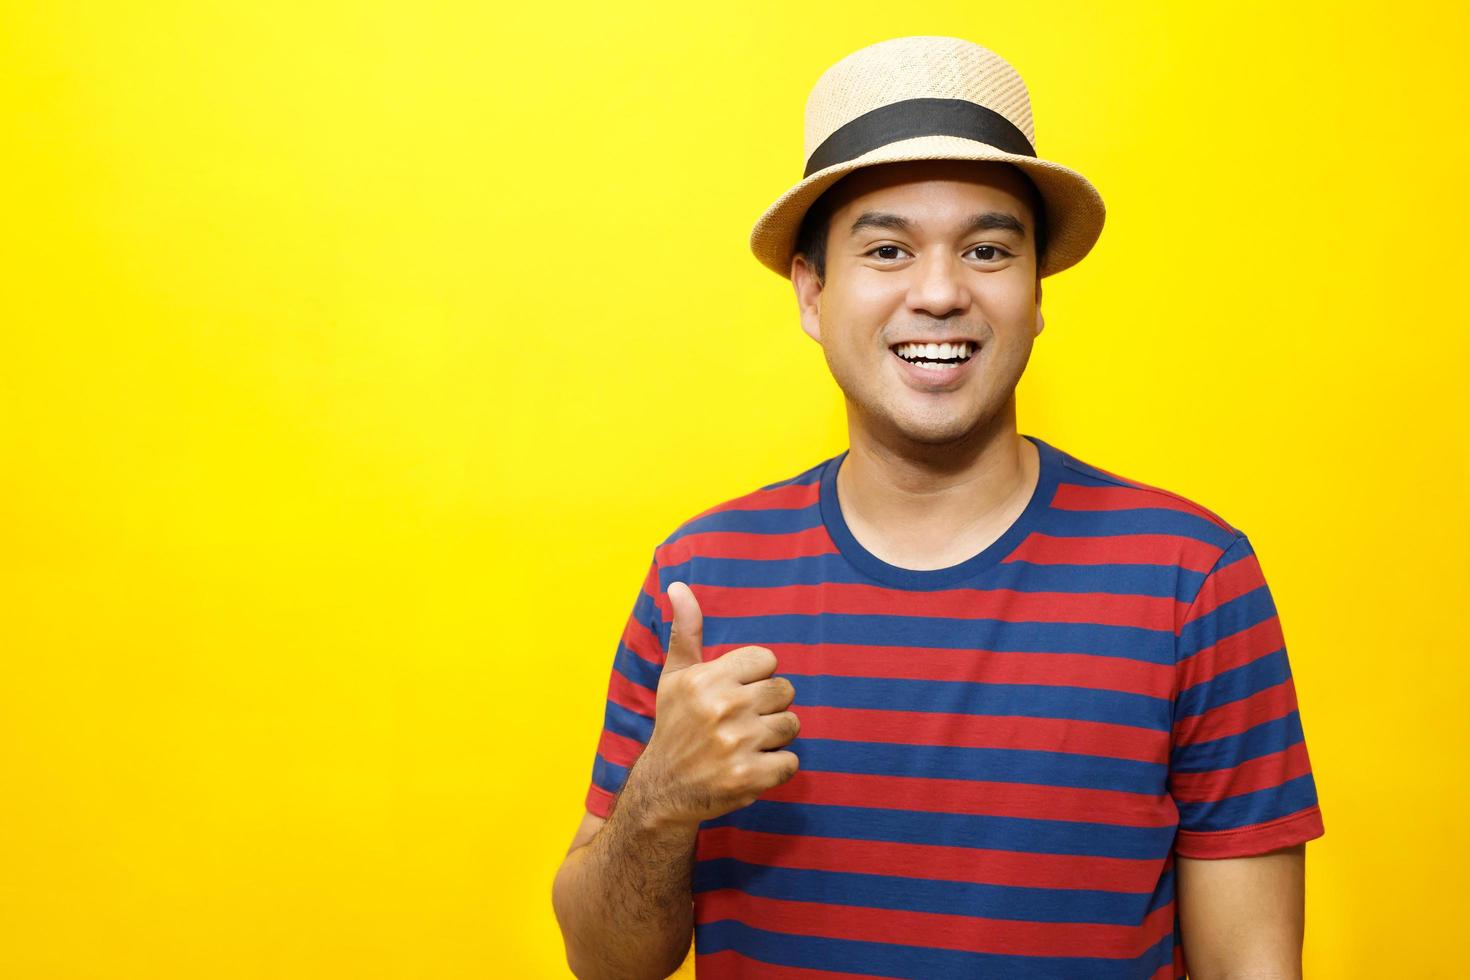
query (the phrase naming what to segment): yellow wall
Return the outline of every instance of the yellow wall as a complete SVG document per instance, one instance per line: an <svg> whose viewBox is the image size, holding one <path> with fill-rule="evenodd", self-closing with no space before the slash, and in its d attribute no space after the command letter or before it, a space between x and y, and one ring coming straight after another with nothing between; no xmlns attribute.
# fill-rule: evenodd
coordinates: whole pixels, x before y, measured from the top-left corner
<svg viewBox="0 0 1470 980"><path fill-rule="evenodd" d="M1449 4L889 3L689 5L415 3L5 2L0 7L0 205L0 437L5 589L0 612L0 976L23 978L438 978L565 975L548 888L581 810L612 652L654 544L693 512L814 463L846 445L842 405L817 348L798 329L790 287L747 253L750 223L800 172L802 101L821 69L860 45L906 33L960 34L998 50L1030 81L1041 153L1079 168L1102 190L1111 214L1095 252L1045 285L1046 327L1020 390L1021 428L1103 467L1192 496L1249 533L1274 588L1291 654L1328 834L1309 846L1309 977L1452 976L1467 865L1461 838L1467 565L1465 378L1464 16Z"/></svg>

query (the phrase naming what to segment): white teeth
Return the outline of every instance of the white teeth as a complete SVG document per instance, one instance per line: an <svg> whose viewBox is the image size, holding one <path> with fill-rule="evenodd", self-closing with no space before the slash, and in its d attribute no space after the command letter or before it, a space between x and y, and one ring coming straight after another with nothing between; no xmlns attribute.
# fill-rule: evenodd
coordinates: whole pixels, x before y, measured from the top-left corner
<svg viewBox="0 0 1470 980"><path fill-rule="evenodd" d="M909 343L898 345L895 349L899 356L909 359L915 358L940 359L958 358L962 361L973 354L975 348L972 342L958 342L960 343L925 344Z"/></svg>

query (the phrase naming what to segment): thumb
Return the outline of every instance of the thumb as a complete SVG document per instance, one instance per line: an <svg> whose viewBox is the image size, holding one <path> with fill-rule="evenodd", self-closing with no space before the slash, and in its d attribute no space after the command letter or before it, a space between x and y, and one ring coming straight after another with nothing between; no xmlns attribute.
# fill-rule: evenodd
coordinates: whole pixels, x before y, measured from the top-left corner
<svg viewBox="0 0 1470 980"><path fill-rule="evenodd" d="M692 590L688 585L680 581L670 583L666 591L673 610L673 620L669 645L664 666L665 672L686 668L702 662L702 613Z"/></svg>

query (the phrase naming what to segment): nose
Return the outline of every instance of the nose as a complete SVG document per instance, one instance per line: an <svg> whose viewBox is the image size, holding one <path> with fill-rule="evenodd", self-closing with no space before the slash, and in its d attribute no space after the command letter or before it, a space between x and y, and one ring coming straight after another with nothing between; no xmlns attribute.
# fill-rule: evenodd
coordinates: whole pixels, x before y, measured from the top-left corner
<svg viewBox="0 0 1470 980"><path fill-rule="evenodd" d="M965 278L966 270L958 258L941 249L934 249L910 266L914 276L908 292L908 306L912 311L925 312L937 318L966 310L972 300Z"/></svg>

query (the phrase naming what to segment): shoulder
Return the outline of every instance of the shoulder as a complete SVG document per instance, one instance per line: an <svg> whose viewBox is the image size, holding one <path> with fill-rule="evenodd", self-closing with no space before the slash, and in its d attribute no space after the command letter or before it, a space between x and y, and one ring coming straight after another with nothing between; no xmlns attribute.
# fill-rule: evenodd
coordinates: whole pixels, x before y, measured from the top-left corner
<svg viewBox="0 0 1470 980"><path fill-rule="evenodd" d="M1199 501L1173 490L1104 468L1059 449L1054 449L1059 481L1052 506L1068 510L1084 510L1102 512L1150 510L1169 512L1186 516L1209 525L1218 531L1233 537L1241 532L1222 516Z"/></svg>
<svg viewBox="0 0 1470 980"><path fill-rule="evenodd" d="M680 522L654 550L660 564L676 564L688 558L692 551L698 551L701 541L712 536L728 541L731 536L756 535L771 536L798 533L820 526L820 482L824 467L830 462L831 457L792 474L785 475L733 497L706 507Z"/></svg>
<svg viewBox="0 0 1470 980"><path fill-rule="evenodd" d="M1226 552L1243 540L1246 534L1214 509L1197 499L1161 485L1097 465L1091 461L1053 447L1051 456L1056 484L1050 503L1048 522L1053 547L1061 552L1095 556L1100 560L1138 565L1180 566L1190 571L1189 582L1214 566Z"/></svg>

